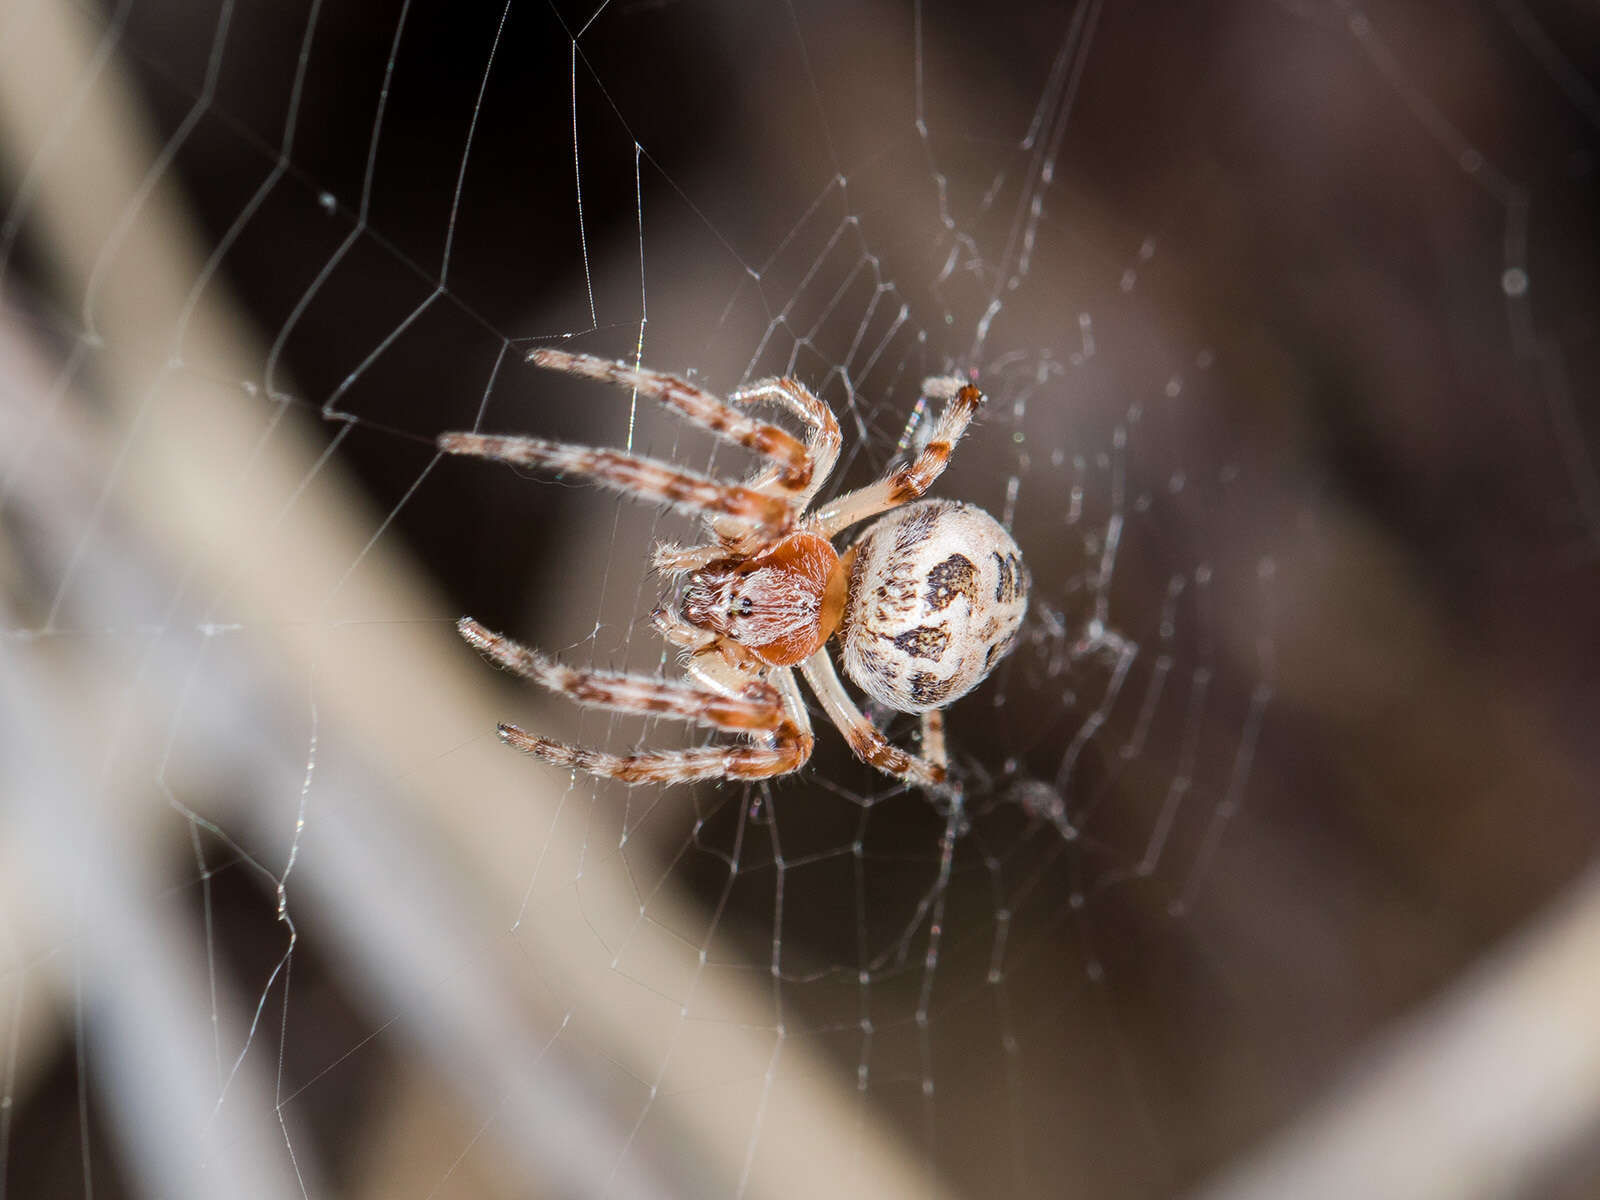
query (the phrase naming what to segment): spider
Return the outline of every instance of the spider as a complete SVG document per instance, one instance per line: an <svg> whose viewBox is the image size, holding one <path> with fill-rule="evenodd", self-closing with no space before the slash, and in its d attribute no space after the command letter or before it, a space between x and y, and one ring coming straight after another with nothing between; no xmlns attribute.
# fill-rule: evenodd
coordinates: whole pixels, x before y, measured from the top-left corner
<svg viewBox="0 0 1600 1200"><path fill-rule="evenodd" d="M537 366L637 390L702 428L769 460L742 483L725 482L647 457L526 437L452 431L437 437L441 451L586 477L602 487L701 515L709 540L697 546L656 545L653 565L681 585L678 604L667 601L653 616L659 634L682 653L686 680L575 668L462 617L459 633L492 662L587 706L692 721L743 736L739 743L617 755L558 742L505 723L497 727L503 741L552 764L636 784L772 777L797 771L811 755L815 738L794 670L798 669L857 757L888 774L933 791L944 790L948 769L942 709L977 685L1012 647L1025 613L1030 581L1015 540L988 512L957 501L920 499L941 472L984 398L978 387L953 376L925 380L922 394L945 405L925 445L909 464L817 508L810 505L835 466L842 443L838 423L827 406L793 378L766 379L721 398L675 376L587 355L540 348L528 357ZM847 677L888 709L922 716L920 756L898 749L859 709L842 684L824 643L837 634ZM805 426L805 440L748 414L755 403L774 404ZM882 513L841 555L830 542L841 531Z"/></svg>

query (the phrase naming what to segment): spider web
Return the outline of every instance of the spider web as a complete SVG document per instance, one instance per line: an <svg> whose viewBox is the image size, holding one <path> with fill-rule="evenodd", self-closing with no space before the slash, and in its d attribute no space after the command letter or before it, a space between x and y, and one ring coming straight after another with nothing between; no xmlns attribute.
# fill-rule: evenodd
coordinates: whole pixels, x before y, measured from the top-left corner
<svg viewBox="0 0 1600 1200"><path fill-rule="evenodd" d="M6 839L0 1194L1173 1195L1219 1177L1335 1081L1380 1031L1460 977L1591 861L1600 510L1591 396L1596 382L1596 25L1573 8L1502 0L1440 19L1401 3L664 4L56 4L16 0L0 13L5 158L0 499ZM462 612L577 665L672 673L675 660L651 630L650 545L692 536L691 522L581 486L435 454L437 433L472 427L632 449L733 478L750 463L623 392L530 368L523 355L550 343L684 373L723 393L762 375L795 375L838 413L846 446L823 500L907 460L932 422L924 376L974 371L990 401L934 491L984 506L1015 533L1035 582L1022 644L947 720L962 803L942 806L856 762L817 708L818 753L801 774L760 785L631 790L522 761L495 741L496 719L610 750L704 742L705 733L578 709L499 677L454 635ZM1593 1177L1562 1148L1518 1167L1528 1189ZM876 711L898 744L914 744L915 719Z"/></svg>

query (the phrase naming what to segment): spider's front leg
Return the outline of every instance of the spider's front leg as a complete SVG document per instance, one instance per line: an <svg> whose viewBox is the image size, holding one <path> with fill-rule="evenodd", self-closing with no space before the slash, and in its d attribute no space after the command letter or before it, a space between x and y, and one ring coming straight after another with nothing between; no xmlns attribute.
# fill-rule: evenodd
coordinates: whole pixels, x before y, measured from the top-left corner
<svg viewBox="0 0 1600 1200"><path fill-rule="evenodd" d="M678 413L682 417L718 436L774 461L774 475L792 492L807 487L814 474L814 453L782 428L755 420L711 392L676 376L623 362L549 348L538 348L527 354L527 360L534 365L637 390Z"/></svg>
<svg viewBox="0 0 1600 1200"><path fill-rule="evenodd" d="M770 684L758 679L739 680L736 684L714 689L678 681L625 673L573 668L515 640L490 631L469 617L457 622L461 636L498 665L551 690L565 694L581 705L699 722L729 731L759 733L777 731L785 719L781 696Z"/></svg>
<svg viewBox="0 0 1600 1200"><path fill-rule="evenodd" d="M572 668L514 640L493 632L467 617L457 623L462 637L501 666L584 705L622 712L679 718L762 739L763 743L617 755L576 746L531 733L509 723L497 726L505 742L547 762L634 784L683 782L711 778L760 778L796 771L809 757L814 740L803 712L786 691L758 678L724 677L708 669L695 673L700 685L639 675Z"/></svg>
<svg viewBox="0 0 1600 1200"><path fill-rule="evenodd" d="M621 781L628 785L657 784L664 785L713 779L761 779L795 772L809 759L812 747L812 736L787 726L777 733L772 746L740 745L617 755L572 745L529 733L511 724L499 724L498 731L505 743L551 764Z"/></svg>
<svg viewBox="0 0 1600 1200"><path fill-rule="evenodd" d="M558 443L534 437L451 432L438 435L437 446L445 453L481 458L521 466L537 466L562 474L582 475L599 485L624 494L717 518L727 518L738 528L770 537L779 535L793 525L795 511L785 497L769 495L743 485L727 483L653 459L618 451Z"/></svg>

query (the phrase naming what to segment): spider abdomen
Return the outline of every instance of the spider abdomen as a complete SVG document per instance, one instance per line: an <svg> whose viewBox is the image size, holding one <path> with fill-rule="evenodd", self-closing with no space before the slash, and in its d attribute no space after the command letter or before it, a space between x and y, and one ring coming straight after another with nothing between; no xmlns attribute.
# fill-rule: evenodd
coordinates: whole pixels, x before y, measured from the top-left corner
<svg viewBox="0 0 1600 1200"><path fill-rule="evenodd" d="M848 676L875 700L898 711L916 713L943 707L974 688L1011 648L1027 609L1029 577L1013 537L984 510L954 501L932 500L907 505L878 520L855 544L849 555L849 588L841 629L843 664Z"/></svg>

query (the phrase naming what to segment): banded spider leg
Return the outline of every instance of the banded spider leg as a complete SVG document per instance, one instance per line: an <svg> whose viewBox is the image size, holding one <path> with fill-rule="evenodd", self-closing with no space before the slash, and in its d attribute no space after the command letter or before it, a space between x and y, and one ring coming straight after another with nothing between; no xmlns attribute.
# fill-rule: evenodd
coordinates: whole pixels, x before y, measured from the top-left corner
<svg viewBox="0 0 1600 1200"><path fill-rule="evenodd" d="M722 777L754 779L792 772L809 758L814 741L802 700L786 672L780 686L758 679L740 679L719 673L716 664L702 663L690 671L697 681L693 683L618 672L575 669L502 635L489 631L471 618L462 618L457 627L464 639L501 667L586 706L627 713L676 718L762 739L763 744L744 744L616 755L577 746L529 733L516 725L501 723L497 729L503 741L554 765L569 767L633 784L653 782L667 783Z"/></svg>

